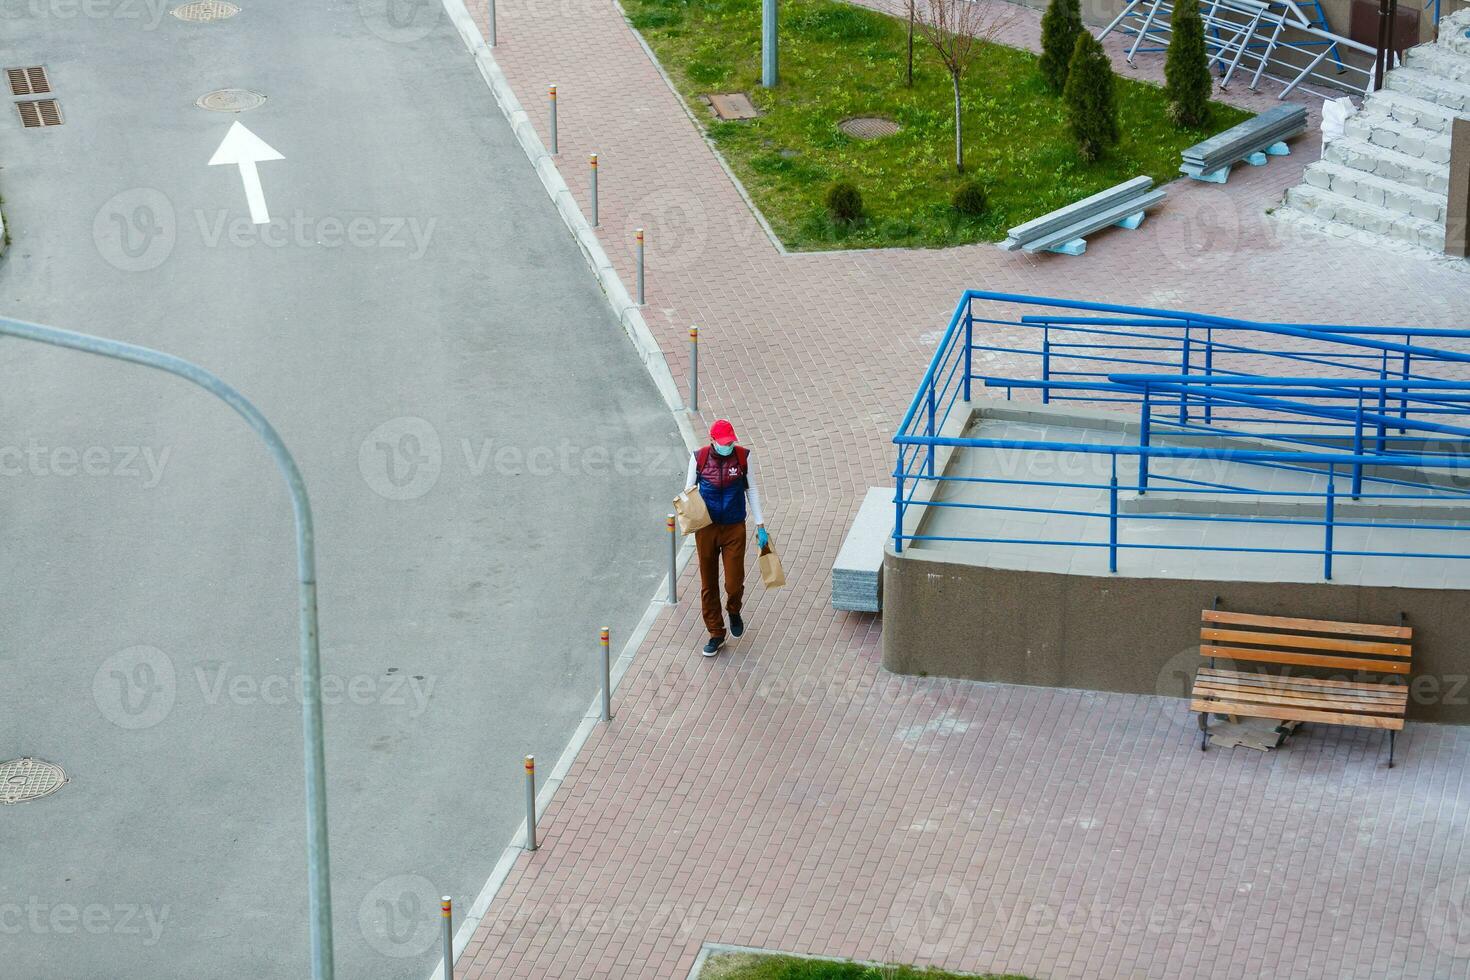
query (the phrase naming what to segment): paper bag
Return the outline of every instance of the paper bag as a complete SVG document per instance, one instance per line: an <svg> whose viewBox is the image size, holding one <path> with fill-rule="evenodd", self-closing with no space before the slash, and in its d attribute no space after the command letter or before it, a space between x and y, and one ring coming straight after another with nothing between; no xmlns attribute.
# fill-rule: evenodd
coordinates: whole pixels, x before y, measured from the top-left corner
<svg viewBox="0 0 1470 980"><path fill-rule="evenodd" d="M673 502L681 533L687 535L711 524L711 519L706 505L699 491L697 483L687 488L676 497Z"/></svg>
<svg viewBox="0 0 1470 980"><path fill-rule="evenodd" d="M780 588L786 584L786 580L783 567L779 558L772 548L768 538L766 546L761 548L758 561L760 573L765 587L769 589Z"/></svg>

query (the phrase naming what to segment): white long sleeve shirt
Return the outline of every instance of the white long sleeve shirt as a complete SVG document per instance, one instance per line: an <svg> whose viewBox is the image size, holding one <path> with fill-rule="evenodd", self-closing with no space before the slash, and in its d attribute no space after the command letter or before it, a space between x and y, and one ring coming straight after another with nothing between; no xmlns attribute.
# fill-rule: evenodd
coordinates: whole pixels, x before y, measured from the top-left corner
<svg viewBox="0 0 1470 980"><path fill-rule="evenodd" d="M747 485L745 493L748 515L757 525L764 525L764 521L759 492L753 474L753 458L747 456L746 467L746 481ZM691 453L685 487L697 485L698 475L697 453Z"/></svg>

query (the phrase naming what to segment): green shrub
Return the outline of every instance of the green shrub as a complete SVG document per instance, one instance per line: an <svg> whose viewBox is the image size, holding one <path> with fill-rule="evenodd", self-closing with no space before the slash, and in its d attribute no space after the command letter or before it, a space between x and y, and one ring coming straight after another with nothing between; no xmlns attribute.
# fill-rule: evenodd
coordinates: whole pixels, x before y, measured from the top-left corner
<svg viewBox="0 0 1470 980"><path fill-rule="evenodd" d="M982 216L988 208L988 201L986 191L982 185L974 181L969 181L960 186L952 197L952 208L961 215L973 218Z"/></svg>
<svg viewBox="0 0 1470 980"><path fill-rule="evenodd" d="M1190 128L1202 126L1209 118L1212 83L1205 43L1203 21L1196 2L1190 0L1175 5L1171 21L1171 34L1165 65L1166 89L1169 115L1177 127Z"/></svg>
<svg viewBox="0 0 1470 980"><path fill-rule="evenodd" d="M828 212L834 221L843 224L850 224L862 218L864 213L863 199L857 188L849 182L840 181L831 185L826 193L825 204Z"/></svg>
<svg viewBox="0 0 1470 980"><path fill-rule="evenodd" d="M1079 0L1051 0L1042 19L1042 53L1039 60L1039 65L1045 84L1054 93L1061 93L1064 89L1071 57L1075 49L1077 37L1084 31L1080 13Z"/></svg>
<svg viewBox="0 0 1470 980"><path fill-rule="evenodd" d="M1085 162L1095 161L1121 138L1114 89L1114 74L1108 57L1101 45L1089 32L1083 31L1078 37L1069 67L1064 96L1068 126L1079 156Z"/></svg>

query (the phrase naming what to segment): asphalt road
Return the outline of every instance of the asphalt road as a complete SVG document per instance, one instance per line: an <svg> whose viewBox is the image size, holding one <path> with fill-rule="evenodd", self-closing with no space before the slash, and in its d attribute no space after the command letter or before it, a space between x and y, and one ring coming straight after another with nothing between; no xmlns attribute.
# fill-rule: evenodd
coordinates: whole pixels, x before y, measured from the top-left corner
<svg viewBox="0 0 1470 980"><path fill-rule="evenodd" d="M0 313L166 349L216 371L259 405L299 458L317 519L338 976L425 978L438 958L438 895L472 900L523 814L521 756L531 752L549 768L598 688L598 626L626 637L664 574L663 514L685 463L676 429L437 2L415 8L404 0L318 3L238 0L240 15L213 23L184 23L153 0L4 0L5 66L45 64L66 122L56 129L24 130L10 106L0 111L0 187L13 244L0 266ZM30 755L64 766L71 782L46 799L0 807L0 972L9 980L81 978L298 978L307 975L305 844L292 526L287 492L262 444L229 409L186 383L143 369L0 338L0 761ZM272 224L251 224L238 169L207 162L237 118L285 157L258 165ZM233 86L265 94L264 105L238 115L196 108L200 95Z"/></svg>

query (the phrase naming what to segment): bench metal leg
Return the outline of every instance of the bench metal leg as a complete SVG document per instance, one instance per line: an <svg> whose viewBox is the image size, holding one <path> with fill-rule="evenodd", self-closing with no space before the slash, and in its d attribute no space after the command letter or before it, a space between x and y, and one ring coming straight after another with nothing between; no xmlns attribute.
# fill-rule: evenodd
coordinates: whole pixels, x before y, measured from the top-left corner
<svg viewBox="0 0 1470 980"><path fill-rule="evenodd" d="M1390 769L1394 767L1394 753L1396 732L1393 729L1389 730L1390 753L1388 765Z"/></svg>
<svg viewBox="0 0 1470 980"><path fill-rule="evenodd" d="M1199 720L1199 724L1202 734L1200 748L1202 752L1207 751L1207 743L1209 735L1209 712L1201 712Z"/></svg>

